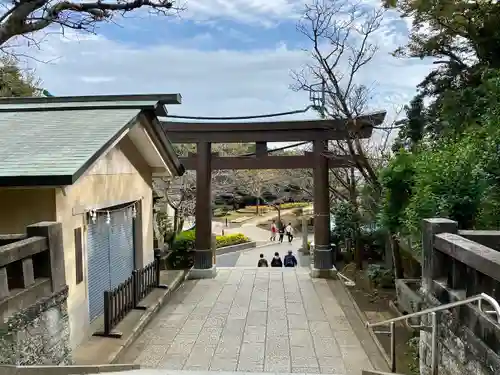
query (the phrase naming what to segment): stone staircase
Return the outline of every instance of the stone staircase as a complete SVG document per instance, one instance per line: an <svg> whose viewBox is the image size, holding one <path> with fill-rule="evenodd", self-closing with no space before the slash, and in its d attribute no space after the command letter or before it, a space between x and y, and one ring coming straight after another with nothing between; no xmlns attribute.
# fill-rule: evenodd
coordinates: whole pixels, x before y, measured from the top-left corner
<svg viewBox="0 0 500 375"><path fill-rule="evenodd" d="M206 371L184 370L155 369L149 369L143 368L141 369L124 371L109 373L109 375L119 374L128 375L216 375L214 374L223 375L239 375L243 373L240 371L235 371L231 372L227 371ZM248 372L244 372L245 375L267 375L265 374L274 375L298 375L295 373L258 372L254 373ZM399 375L396 374L371 370L363 370L360 375ZM308 373L307 375L323 375L325 374L313 374ZM327 374L330 375L346 375L344 374ZM307 374L297 374L299 375L305 375Z"/></svg>
<svg viewBox="0 0 500 375"><path fill-rule="evenodd" d="M157 369L140 368L140 366L135 364L119 364L115 365L76 366L14 366L0 365L0 373L3 375L72 375L106 373L109 375L121 374L126 375L212 375L216 374L221 375L240 375L242 371L203 371L181 370ZM386 372L373 370L363 370L361 375L399 375ZM296 373L287 373L265 372L263 373L255 372L254 375L264 375L268 374L279 375L296 375ZM309 373L306 375L321 375L317 374ZM251 372L245 372L246 375L251 375ZM344 374L328 374L331 375L346 375Z"/></svg>

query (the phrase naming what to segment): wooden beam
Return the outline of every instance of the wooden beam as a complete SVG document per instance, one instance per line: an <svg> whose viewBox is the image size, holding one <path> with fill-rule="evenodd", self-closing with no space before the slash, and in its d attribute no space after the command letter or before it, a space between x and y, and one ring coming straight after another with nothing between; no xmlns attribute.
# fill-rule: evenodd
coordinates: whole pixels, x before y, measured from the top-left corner
<svg viewBox="0 0 500 375"><path fill-rule="evenodd" d="M210 130L202 131L173 131L165 128L168 139L173 143L197 143L200 139L212 143L240 143L263 142L290 142L322 140L341 140L349 137L349 132L329 129L319 130L270 130L266 131L242 130L236 129L225 132L214 132ZM371 137L372 132L372 128L365 128L358 133L358 137L363 139Z"/></svg>
<svg viewBox="0 0 500 375"><path fill-rule="evenodd" d="M315 162L312 153L307 153L304 155L280 156L266 156L258 157L254 156L246 157L212 157L211 166L213 170L226 170L249 169L304 169L313 168ZM352 166L352 157L345 155L336 155L328 158L329 168L339 168ZM187 170L195 170L197 156L192 154L188 157L180 158L181 162Z"/></svg>
<svg viewBox="0 0 500 375"><path fill-rule="evenodd" d="M239 123L232 122L210 123L161 122L171 143L195 143L201 140L206 142L219 143L262 142L276 142L330 140L341 140L351 136L347 130L348 126L346 120L318 120L284 121L253 122ZM385 117L386 112L379 112L361 116L356 119L359 130L357 136L361 138L367 138L371 136L374 126L380 125Z"/></svg>
<svg viewBox="0 0 500 375"><path fill-rule="evenodd" d="M268 155L267 148L267 142L256 142L255 146L256 150L256 155L259 157L263 157Z"/></svg>

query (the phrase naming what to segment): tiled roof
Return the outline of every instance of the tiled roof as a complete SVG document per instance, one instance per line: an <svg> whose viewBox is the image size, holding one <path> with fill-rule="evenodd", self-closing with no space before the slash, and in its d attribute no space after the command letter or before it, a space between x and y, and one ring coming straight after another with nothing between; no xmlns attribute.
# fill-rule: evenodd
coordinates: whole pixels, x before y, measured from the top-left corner
<svg viewBox="0 0 500 375"><path fill-rule="evenodd" d="M115 137L119 135L139 113L140 109L93 109L71 110L41 110L30 112L3 112L0 107L0 178L24 176L72 176L84 166Z"/></svg>

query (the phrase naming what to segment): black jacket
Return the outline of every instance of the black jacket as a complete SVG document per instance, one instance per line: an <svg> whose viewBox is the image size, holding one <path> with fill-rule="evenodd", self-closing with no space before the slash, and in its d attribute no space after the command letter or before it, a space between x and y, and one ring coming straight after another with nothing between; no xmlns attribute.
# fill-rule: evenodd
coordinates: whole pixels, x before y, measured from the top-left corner
<svg viewBox="0 0 500 375"><path fill-rule="evenodd" d="M262 258L260 259L259 259L258 263L258 267L268 267L268 263L266 259Z"/></svg>
<svg viewBox="0 0 500 375"><path fill-rule="evenodd" d="M277 257L279 258L273 257L272 261L271 262L271 267L282 267L283 265L281 258Z"/></svg>

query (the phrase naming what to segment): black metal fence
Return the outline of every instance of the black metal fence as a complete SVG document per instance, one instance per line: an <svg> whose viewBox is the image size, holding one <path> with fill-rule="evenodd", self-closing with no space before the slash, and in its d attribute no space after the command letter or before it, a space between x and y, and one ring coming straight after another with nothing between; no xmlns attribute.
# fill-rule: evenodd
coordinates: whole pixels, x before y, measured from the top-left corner
<svg viewBox="0 0 500 375"><path fill-rule="evenodd" d="M113 328L131 311L135 309L144 310L145 308L138 303L145 298L154 288L166 288L166 286L160 284L160 266L161 258L158 254L154 260L143 268L134 270L129 278L115 288L104 292L104 331L96 334L100 336L113 337L118 338L122 336L120 332L113 332Z"/></svg>

